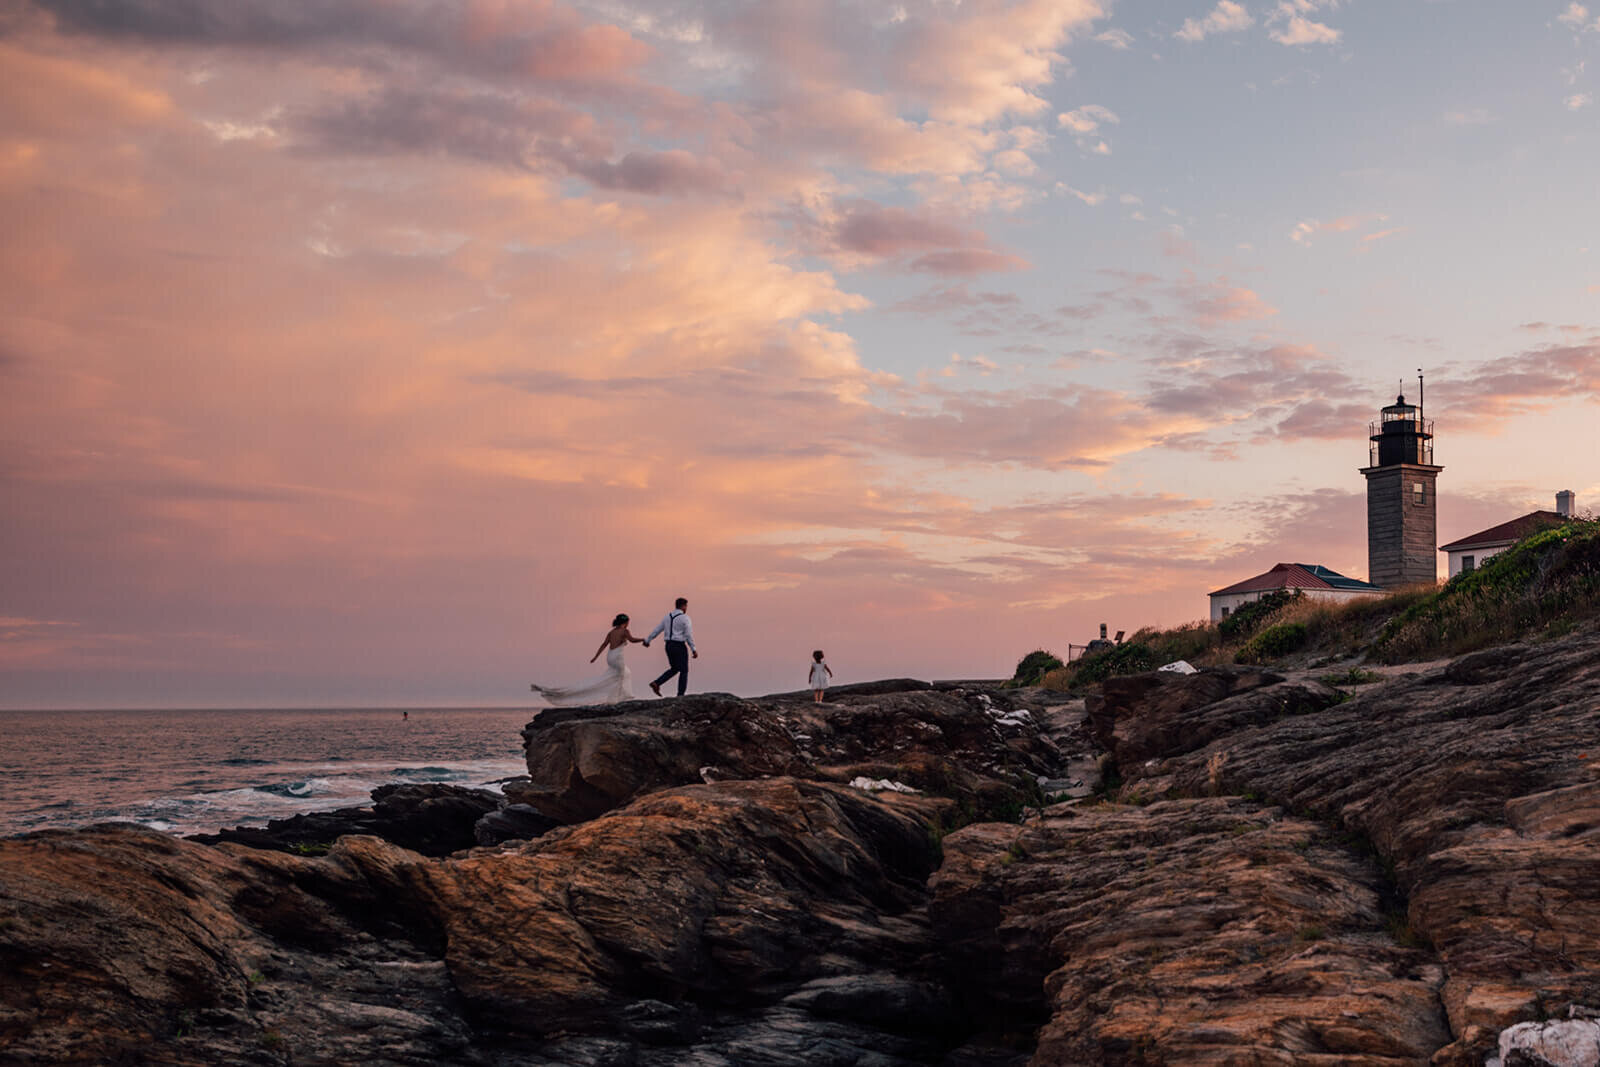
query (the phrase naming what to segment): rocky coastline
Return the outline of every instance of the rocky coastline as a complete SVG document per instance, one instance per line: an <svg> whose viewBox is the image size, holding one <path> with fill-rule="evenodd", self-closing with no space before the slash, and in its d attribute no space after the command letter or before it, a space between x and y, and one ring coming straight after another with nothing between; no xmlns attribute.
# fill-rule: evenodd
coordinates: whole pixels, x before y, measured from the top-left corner
<svg viewBox="0 0 1600 1067"><path fill-rule="evenodd" d="M541 713L523 731L529 774L495 792L439 786L386 787L371 805L187 840L121 824L0 839L0 1063L656 1065L1389 1064L1600 1063L1600 634L1504 646L1358 688L1250 667L1112 677L1086 699L1041 689L892 681L836 688L820 707L802 693L746 700L722 694Z"/></svg>

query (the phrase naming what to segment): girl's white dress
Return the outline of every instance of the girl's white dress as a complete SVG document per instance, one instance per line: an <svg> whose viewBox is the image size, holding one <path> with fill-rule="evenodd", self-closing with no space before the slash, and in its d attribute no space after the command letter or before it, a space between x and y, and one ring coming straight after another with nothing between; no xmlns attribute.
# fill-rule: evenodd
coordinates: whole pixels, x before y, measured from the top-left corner
<svg viewBox="0 0 1600 1067"><path fill-rule="evenodd" d="M614 703L634 699L631 684L631 673L624 660L624 645L620 645L606 653L607 671L600 676L570 687L546 687L533 684L532 689L553 706L579 706Z"/></svg>
<svg viewBox="0 0 1600 1067"><path fill-rule="evenodd" d="M810 677L810 689L815 690L828 688L829 678L825 662L814 662L811 668Z"/></svg>

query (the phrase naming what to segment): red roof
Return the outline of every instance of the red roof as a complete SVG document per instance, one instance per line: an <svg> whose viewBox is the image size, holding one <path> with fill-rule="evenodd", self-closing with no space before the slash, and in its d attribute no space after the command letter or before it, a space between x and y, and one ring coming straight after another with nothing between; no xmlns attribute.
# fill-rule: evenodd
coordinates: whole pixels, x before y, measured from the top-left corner
<svg viewBox="0 0 1600 1067"><path fill-rule="evenodd" d="M1308 565L1293 563L1279 563L1267 572L1212 592L1208 596L1292 588L1371 592L1383 592L1379 587L1339 574L1319 565Z"/></svg>
<svg viewBox="0 0 1600 1067"><path fill-rule="evenodd" d="M1440 551L1448 551L1469 548L1498 546L1511 544L1541 530L1563 524L1570 520L1556 512L1540 510L1520 517L1441 546Z"/></svg>

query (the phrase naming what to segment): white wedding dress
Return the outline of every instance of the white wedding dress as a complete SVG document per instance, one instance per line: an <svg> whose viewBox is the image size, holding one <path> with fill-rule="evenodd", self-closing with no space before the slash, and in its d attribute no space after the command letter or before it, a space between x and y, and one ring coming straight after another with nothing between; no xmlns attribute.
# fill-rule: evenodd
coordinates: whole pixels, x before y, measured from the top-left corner
<svg viewBox="0 0 1600 1067"><path fill-rule="evenodd" d="M624 660L624 646L620 645L606 652L607 671L599 676L577 685L566 687L545 687L535 684L530 688L553 706L565 707L615 703L633 699L631 673Z"/></svg>

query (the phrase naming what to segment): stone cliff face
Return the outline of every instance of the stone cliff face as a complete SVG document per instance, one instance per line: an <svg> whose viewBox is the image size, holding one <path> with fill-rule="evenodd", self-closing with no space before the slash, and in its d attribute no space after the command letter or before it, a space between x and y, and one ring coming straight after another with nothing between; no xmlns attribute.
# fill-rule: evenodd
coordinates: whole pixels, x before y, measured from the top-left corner
<svg viewBox="0 0 1600 1067"><path fill-rule="evenodd" d="M1344 698L1324 685L1256 673L1140 676L1110 680L1088 706L1090 720L1120 779L1113 804L1051 808L1023 828L971 827L945 838L945 865L935 877L934 916L947 915L967 946L1002 945L1017 993L1038 978L1044 1016L1035 1062L1291 1062L1483 1064L1504 1027L1600 1005L1600 637L1587 635L1548 645L1501 647Z"/></svg>
<svg viewBox="0 0 1600 1067"><path fill-rule="evenodd" d="M7 1062L625 1064L1483 1063L1513 1028L1600 1004L1600 774L1600 636L1486 652L1349 696L1318 682L1243 670L1114 679L1087 706L1038 690L984 692L902 683L834 690L835 703L719 696L543 713L525 731L529 773L495 809L474 791L388 792L367 810L197 842L121 826L0 840L0 1059ZM1059 801L1096 755L1108 773L1100 796ZM1506 1063L1533 1063L1534 1038L1507 1037ZM1587 1031L1540 1032L1543 1049L1579 1047Z"/></svg>

